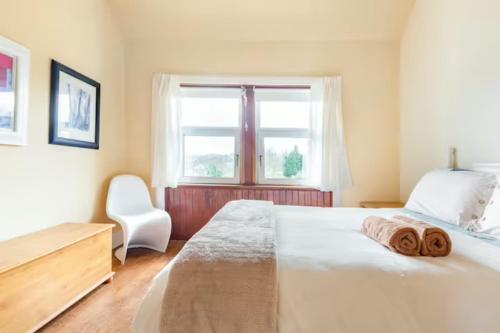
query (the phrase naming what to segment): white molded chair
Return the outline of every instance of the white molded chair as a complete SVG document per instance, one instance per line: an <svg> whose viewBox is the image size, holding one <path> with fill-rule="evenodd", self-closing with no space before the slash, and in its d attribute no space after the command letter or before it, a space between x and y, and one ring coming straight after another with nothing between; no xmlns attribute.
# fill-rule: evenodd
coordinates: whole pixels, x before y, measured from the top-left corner
<svg viewBox="0 0 500 333"><path fill-rule="evenodd" d="M107 198L107 205L106 209L108 217L121 225L124 238L122 247L115 251L115 255L124 265L128 248L142 247L152 249L161 252L165 252L168 244L171 232L171 219L168 213L163 210L159 209L153 207L149 193L145 183L141 178L131 175L121 175L113 178L110 185Z"/></svg>

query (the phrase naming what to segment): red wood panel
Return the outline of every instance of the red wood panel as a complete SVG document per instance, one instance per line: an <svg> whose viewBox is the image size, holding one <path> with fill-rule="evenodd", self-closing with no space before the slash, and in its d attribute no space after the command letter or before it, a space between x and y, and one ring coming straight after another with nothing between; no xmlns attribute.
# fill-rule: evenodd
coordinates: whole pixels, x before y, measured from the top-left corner
<svg viewBox="0 0 500 333"><path fill-rule="evenodd" d="M193 185L186 185L173 189L166 189L165 198L165 206L172 219L172 239L181 240L187 240L207 223L215 213L227 203L232 200L245 199L268 200L280 205L292 205L309 206L332 207L332 193L312 189L293 187L288 188L284 187L248 186L235 186Z"/></svg>

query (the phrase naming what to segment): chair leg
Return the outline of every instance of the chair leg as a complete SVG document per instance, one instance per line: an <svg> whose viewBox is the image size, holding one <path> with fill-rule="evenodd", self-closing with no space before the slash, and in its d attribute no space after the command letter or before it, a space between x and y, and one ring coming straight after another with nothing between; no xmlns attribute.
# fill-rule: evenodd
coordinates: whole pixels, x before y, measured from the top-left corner
<svg viewBox="0 0 500 333"><path fill-rule="evenodd" d="M122 247L118 248L115 252L115 257L120 260L121 264L124 266L127 253L129 243L130 239L130 236L128 232L128 228L124 225L122 223L123 237L123 242Z"/></svg>
<svg viewBox="0 0 500 333"><path fill-rule="evenodd" d="M124 245L116 250L114 254L117 259L120 260L121 264L124 265L126 257L127 249L125 243Z"/></svg>
<svg viewBox="0 0 500 333"><path fill-rule="evenodd" d="M165 232L163 235L163 239L159 240L157 245L156 246L159 252L161 252L165 253L167 250L168 245L170 238L170 232Z"/></svg>
<svg viewBox="0 0 500 333"><path fill-rule="evenodd" d="M171 232L167 232L169 233L164 237L166 237L164 245L164 251L162 252L167 252L168 245L170 241Z"/></svg>

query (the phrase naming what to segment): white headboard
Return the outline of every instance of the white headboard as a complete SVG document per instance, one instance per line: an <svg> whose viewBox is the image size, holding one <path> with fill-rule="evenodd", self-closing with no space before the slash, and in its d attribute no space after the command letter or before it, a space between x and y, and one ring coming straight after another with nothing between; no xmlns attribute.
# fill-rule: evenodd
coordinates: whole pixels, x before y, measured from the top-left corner
<svg viewBox="0 0 500 333"><path fill-rule="evenodd" d="M500 163L475 163L473 167L473 170L478 171L492 173L496 175L500 186Z"/></svg>

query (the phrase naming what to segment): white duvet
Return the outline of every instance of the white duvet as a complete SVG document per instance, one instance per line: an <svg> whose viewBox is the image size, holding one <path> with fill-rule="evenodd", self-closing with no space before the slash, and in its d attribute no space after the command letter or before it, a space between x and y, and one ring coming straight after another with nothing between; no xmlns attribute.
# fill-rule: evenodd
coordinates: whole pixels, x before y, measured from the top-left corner
<svg viewBox="0 0 500 333"><path fill-rule="evenodd" d="M352 208L318 208L283 206L276 206L279 289L278 325L280 333L307 332L456 332L500 332L500 248L481 240L456 231L448 230L453 243L453 249L450 256L442 258L407 257L393 253L359 232L362 222L367 215L391 216L401 212L397 210L375 210ZM163 292L168 280L169 264L155 279L141 306L134 322L134 330L138 332L157 333Z"/></svg>

